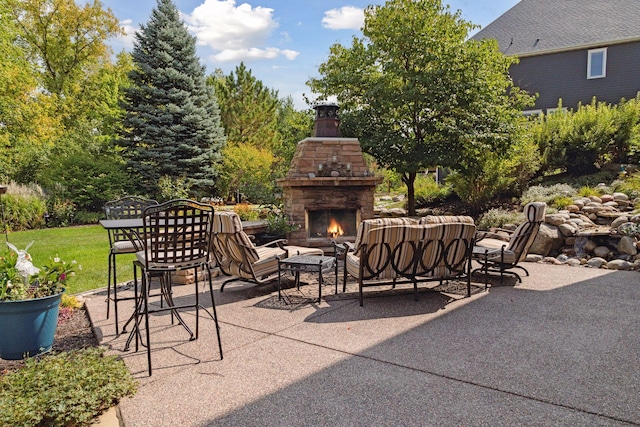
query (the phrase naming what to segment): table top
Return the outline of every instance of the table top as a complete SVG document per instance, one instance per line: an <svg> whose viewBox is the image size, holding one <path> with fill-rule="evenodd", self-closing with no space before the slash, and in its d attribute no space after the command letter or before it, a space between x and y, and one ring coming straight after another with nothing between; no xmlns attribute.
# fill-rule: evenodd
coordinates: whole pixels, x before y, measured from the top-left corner
<svg viewBox="0 0 640 427"><path fill-rule="evenodd" d="M335 257L331 256L309 255L296 255L279 261L283 264L294 265L317 266L321 266L324 268L330 265L335 261Z"/></svg>

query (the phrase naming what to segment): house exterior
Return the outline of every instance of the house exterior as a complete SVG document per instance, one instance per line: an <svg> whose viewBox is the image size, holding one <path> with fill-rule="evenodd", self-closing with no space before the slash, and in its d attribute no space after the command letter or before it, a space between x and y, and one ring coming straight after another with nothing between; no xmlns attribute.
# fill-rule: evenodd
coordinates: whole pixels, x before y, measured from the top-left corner
<svg viewBox="0 0 640 427"><path fill-rule="evenodd" d="M474 35L472 39L492 38L497 40L503 54L517 56L521 62L511 66L510 73L515 85L530 93L539 95L534 107L525 113L538 113L556 109L561 98L564 108L575 108L579 103L589 104L595 96L598 101L616 104L623 98L634 99L640 90L640 0L522 0L504 14Z"/></svg>

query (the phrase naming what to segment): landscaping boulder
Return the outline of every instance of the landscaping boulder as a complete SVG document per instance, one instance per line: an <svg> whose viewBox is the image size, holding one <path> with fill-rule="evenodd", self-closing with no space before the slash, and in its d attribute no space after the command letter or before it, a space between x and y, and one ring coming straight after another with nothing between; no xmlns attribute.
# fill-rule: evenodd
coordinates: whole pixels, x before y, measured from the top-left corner
<svg viewBox="0 0 640 427"><path fill-rule="evenodd" d="M605 258L605 259L609 257L611 253L610 249L608 247L604 246L596 246L598 247L594 248L593 252L596 257Z"/></svg>
<svg viewBox="0 0 640 427"><path fill-rule="evenodd" d="M611 223L611 228L617 228L621 225L625 223L629 222L629 217L625 215L615 218Z"/></svg>
<svg viewBox="0 0 640 427"><path fill-rule="evenodd" d="M614 259L616 260L609 261L607 264L607 268L611 269L620 270L628 270L632 269L633 265L633 264L627 261L620 259Z"/></svg>
<svg viewBox="0 0 640 427"><path fill-rule="evenodd" d="M546 223L542 223L535 239L528 253L539 254L547 257L552 251L557 250L562 246L564 241L557 227Z"/></svg>
<svg viewBox="0 0 640 427"><path fill-rule="evenodd" d="M546 223L554 226L558 226L565 223L565 222L569 221L570 217L568 213L562 213L558 212L560 213L550 214L545 216L545 221Z"/></svg>
<svg viewBox="0 0 640 427"><path fill-rule="evenodd" d="M600 268L607 265L607 261L605 259L598 257L593 257L587 261L586 265L593 268Z"/></svg>
<svg viewBox="0 0 640 427"><path fill-rule="evenodd" d="M622 254L626 254L634 256L638 254L638 250L636 246L636 239L631 236L622 236L619 242L617 247L617 251Z"/></svg>

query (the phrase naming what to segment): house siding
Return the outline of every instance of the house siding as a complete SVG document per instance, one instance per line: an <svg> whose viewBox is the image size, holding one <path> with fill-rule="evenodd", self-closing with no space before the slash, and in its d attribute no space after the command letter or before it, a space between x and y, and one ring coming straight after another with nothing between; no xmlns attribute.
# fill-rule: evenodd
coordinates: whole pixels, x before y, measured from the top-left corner
<svg viewBox="0 0 640 427"><path fill-rule="evenodd" d="M608 46L604 45L600 47L607 47L606 77L595 79L587 79L587 71L588 49L584 49L520 58L520 62L511 67L510 73L515 85L531 93L538 93L539 96L533 109L541 109L556 108L561 97L563 107L574 108L580 103L589 104L595 95L596 100L616 104L623 98L629 99L635 98L640 88L640 42L635 42Z"/></svg>

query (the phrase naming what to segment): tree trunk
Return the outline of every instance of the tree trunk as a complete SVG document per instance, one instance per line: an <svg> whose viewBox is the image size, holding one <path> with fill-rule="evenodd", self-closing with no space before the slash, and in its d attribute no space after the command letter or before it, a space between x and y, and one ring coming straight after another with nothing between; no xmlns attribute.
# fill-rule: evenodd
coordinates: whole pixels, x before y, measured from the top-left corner
<svg viewBox="0 0 640 427"><path fill-rule="evenodd" d="M403 175L403 180L407 187L407 210L409 216L416 216L415 203L415 192L414 185L417 174L416 172L410 172Z"/></svg>

